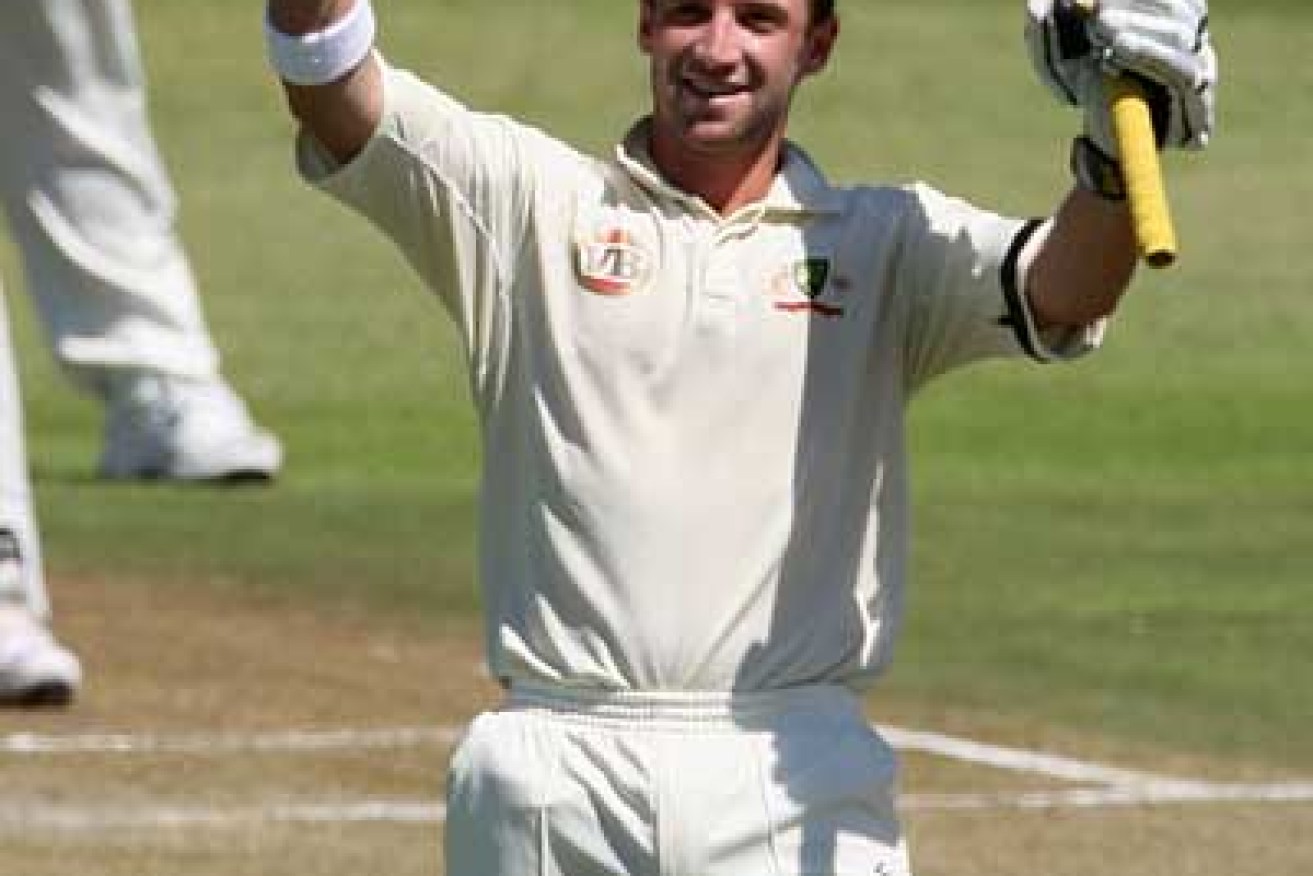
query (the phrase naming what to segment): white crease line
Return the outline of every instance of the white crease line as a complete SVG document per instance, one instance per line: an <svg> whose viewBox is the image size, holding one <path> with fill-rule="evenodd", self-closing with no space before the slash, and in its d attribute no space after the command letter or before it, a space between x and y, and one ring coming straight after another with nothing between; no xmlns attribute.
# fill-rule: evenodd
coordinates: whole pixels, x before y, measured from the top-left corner
<svg viewBox="0 0 1313 876"><path fill-rule="evenodd" d="M1032 751L992 745L937 733L882 727L879 732L899 751L915 751L996 768L1046 776L1073 782L1105 784L1132 784L1176 782L1175 778L1119 768Z"/></svg>
<svg viewBox="0 0 1313 876"><path fill-rule="evenodd" d="M1313 802L1313 781L1260 784L1224 783L1176 779L1031 751L990 745L937 733L886 727L879 729L894 748L1080 783L1087 787L1024 792L903 794L899 807L907 811L1028 810L1230 802L1283 803ZM276 824L335 824L350 823L441 824L446 810L439 801L380 800L333 803L285 803L230 807L79 807L0 800L0 833L46 830L90 833L118 829L223 828ZM381 749L454 744L464 731L458 727L360 729L356 730L312 730L241 733L39 735L22 733L0 736L0 755L119 754L220 754L250 752L286 753Z"/></svg>
<svg viewBox="0 0 1313 876"><path fill-rule="evenodd" d="M0 832L60 831L86 833L109 830L259 827L270 824L351 824L374 823L424 825L441 824L445 819L445 808L441 802L420 800L372 800L340 803L291 803L225 808L188 807L88 808L65 806L0 803ZM1201 785L1192 789L1165 787L1080 788L1043 792L970 794L905 794L898 807L906 812L990 810L1044 810L1141 806L1182 803L1251 802L1313 802L1313 782L1266 785Z"/></svg>
<svg viewBox="0 0 1313 876"><path fill-rule="evenodd" d="M1313 783L1234 784L1192 782L1152 785L1062 789L1039 792L967 794L906 794L901 798L900 808L910 811L957 810L1095 808L1196 803L1313 803Z"/></svg>
<svg viewBox="0 0 1313 876"><path fill-rule="evenodd" d="M1096 787L1061 789L1053 791L992 794L905 795L905 804L913 808L1038 808L1051 806L1129 805L1160 802L1302 802L1313 800L1313 782L1299 781L1263 784L1226 783L1175 778L1027 750L992 745L938 733L883 726L878 729L895 749L930 754L988 767L1028 773ZM21 733L0 736L0 755L306 753L342 750L367 750L455 744L465 730L461 726L429 727L166 734L92 734L48 735ZM310 820L315 812L294 810L274 820ZM0 809L0 824L16 810ZM349 810L339 820L353 820ZM257 813L247 819L271 818ZM188 810L177 810L184 818Z"/></svg>
<svg viewBox="0 0 1313 876"><path fill-rule="evenodd" d="M0 804L0 831L57 830L75 832L89 832L113 829L216 828L266 825L272 823L299 824L381 823L398 824L441 824L445 817L445 805L431 801L396 801L374 800L342 803L289 803L226 808L200 807L79 807L47 805Z"/></svg>
<svg viewBox="0 0 1313 876"><path fill-rule="evenodd" d="M366 730L335 730L210 733L164 734L91 734L69 735L11 734L0 738L0 754L50 755L63 754L211 754L257 752L272 753L318 752L334 750L404 748L433 744L446 745L454 743L463 731L459 728L436 727L432 728L385 728Z"/></svg>
<svg viewBox="0 0 1313 876"><path fill-rule="evenodd" d="M400 748L454 744L465 730L459 726L393 728L166 734L143 733L50 735L12 734L0 738L0 754L29 755L91 754L197 754L322 752L335 750ZM878 727L885 739L899 751L915 751L995 768L1040 775L1074 782L1110 785L1178 782L1175 778L1102 765L1044 753L987 744L942 734L891 727Z"/></svg>

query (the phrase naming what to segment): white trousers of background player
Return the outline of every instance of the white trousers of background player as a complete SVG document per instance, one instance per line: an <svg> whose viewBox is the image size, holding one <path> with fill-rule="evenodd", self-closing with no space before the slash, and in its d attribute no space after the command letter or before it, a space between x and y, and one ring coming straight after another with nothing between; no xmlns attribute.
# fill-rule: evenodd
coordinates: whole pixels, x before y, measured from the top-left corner
<svg viewBox="0 0 1313 876"><path fill-rule="evenodd" d="M217 375L218 357L204 322L191 270L175 230L175 196L148 126L143 73L129 0L9 0L0 4L0 195L25 262L28 284L58 360L83 384L104 394L107 369L131 368L202 379Z"/></svg>
<svg viewBox="0 0 1313 876"><path fill-rule="evenodd" d="M49 610L42 574L40 549L26 460L19 387L15 372L13 352L5 307L0 307L0 539L0 606L20 605L39 618L47 618ZM0 289L0 302L4 293Z"/></svg>

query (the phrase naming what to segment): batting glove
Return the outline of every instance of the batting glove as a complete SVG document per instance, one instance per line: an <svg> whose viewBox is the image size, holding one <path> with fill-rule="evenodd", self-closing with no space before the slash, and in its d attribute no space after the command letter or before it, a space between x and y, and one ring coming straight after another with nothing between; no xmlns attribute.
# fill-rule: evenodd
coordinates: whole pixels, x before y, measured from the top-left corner
<svg viewBox="0 0 1313 876"><path fill-rule="evenodd" d="M1107 155L1116 158L1118 154L1105 92L1107 74L1128 73L1137 76L1146 87L1159 146L1201 150L1209 141L1215 120L1214 99L1218 62L1209 38L1206 0L1100 0L1092 12L1082 12L1072 0L1027 0L1026 40L1031 59L1040 78L1063 102L1084 107L1086 135Z"/></svg>

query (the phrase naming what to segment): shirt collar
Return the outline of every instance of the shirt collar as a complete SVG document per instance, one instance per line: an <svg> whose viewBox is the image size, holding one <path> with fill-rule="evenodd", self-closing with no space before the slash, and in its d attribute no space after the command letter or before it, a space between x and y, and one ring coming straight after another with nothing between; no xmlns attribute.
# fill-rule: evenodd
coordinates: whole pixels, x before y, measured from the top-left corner
<svg viewBox="0 0 1313 876"><path fill-rule="evenodd" d="M842 204L839 194L828 182L805 151L791 142L785 141L782 165L764 199L754 206L767 212L790 214L823 214L841 212ZM616 149L616 161L639 185L653 192L705 211L711 210L701 198L679 189L663 177L651 158L649 147L650 116L636 122Z"/></svg>

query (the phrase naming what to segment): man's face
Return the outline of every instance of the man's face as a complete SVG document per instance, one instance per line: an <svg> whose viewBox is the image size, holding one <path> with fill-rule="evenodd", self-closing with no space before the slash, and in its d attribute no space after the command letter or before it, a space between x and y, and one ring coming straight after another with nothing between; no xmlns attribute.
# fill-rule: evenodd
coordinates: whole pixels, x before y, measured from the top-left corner
<svg viewBox="0 0 1313 876"><path fill-rule="evenodd" d="M812 26L809 20L809 0L641 0L639 46L650 58L656 136L672 146L700 154L744 153L759 149L783 132L793 92L802 78L823 68L838 32L835 20Z"/></svg>

